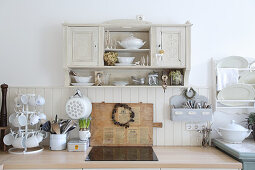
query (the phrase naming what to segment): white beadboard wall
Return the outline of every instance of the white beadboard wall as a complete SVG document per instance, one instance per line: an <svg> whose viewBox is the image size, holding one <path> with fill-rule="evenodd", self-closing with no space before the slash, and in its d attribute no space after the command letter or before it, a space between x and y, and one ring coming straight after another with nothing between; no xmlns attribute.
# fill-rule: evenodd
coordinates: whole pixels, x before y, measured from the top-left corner
<svg viewBox="0 0 255 170"><path fill-rule="evenodd" d="M140 102L147 103L153 103L154 107L154 122L163 122L163 128L154 128L153 133L153 141L154 145L163 146L165 145L170 146L196 146L201 144L201 138L200 134L194 131L185 131L185 122L174 122L170 120L169 100L171 96L180 94L183 89L174 87L168 87L165 93L162 88L158 87L151 87L147 88L137 87L90 87L88 88L79 88L83 94L89 97L92 102L110 102L116 103L120 102L125 103L136 103ZM47 119L52 120L57 113L60 118L69 118L65 113L65 104L69 97L75 94L76 88L55 87L49 88L50 87L45 88L39 87L34 88L30 87L28 88L14 87L8 87L7 101L8 113L9 115L14 112L14 99L17 94L21 94L32 93L39 94L44 97L46 101L45 105L40 110L47 115ZM207 96L210 100L210 92L209 88L195 88L196 91L201 95Z"/></svg>

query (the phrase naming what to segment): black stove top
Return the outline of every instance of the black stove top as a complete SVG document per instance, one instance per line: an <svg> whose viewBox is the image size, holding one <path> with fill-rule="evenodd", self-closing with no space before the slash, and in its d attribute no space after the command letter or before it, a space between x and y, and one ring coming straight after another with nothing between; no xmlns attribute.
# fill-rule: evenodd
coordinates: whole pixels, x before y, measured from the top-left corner
<svg viewBox="0 0 255 170"><path fill-rule="evenodd" d="M129 146L125 147L121 146L122 147L99 146L95 146L94 148L93 146L89 154L86 159L86 161L158 161L158 159L152 148L153 147L133 147Z"/></svg>

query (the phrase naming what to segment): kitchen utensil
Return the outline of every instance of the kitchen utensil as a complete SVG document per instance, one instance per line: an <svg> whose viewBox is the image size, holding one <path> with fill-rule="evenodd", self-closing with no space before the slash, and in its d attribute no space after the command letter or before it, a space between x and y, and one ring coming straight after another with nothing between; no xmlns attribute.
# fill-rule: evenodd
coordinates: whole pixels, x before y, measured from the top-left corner
<svg viewBox="0 0 255 170"><path fill-rule="evenodd" d="M66 142L67 134L50 134L50 149L53 150L65 150L66 148Z"/></svg>
<svg viewBox="0 0 255 170"><path fill-rule="evenodd" d="M51 130L51 123L52 122L48 121L44 123L41 127L42 130L46 132L50 132Z"/></svg>
<svg viewBox="0 0 255 170"><path fill-rule="evenodd" d="M141 65L141 66L145 66L145 58L146 57L142 56L140 61Z"/></svg>
<svg viewBox="0 0 255 170"><path fill-rule="evenodd" d="M217 65L217 68L248 68L248 64L249 65L247 60L245 58L238 56L230 56L225 58L224 58L219 61Z"/></svg>
<svg viewBox="0 0 255 170"><path fill-rule="evenodd" d="M92 104L88 98L82 95L80 91L78 90L77 89L77 93L68 100L66 104L66 112L70 118L74 119L78 119L87 117L91 114L92 108Z"/></svg>
<svg viewBox="0 0 255 170"><path fill-rule="evenodd" d="M43 106L45 104L45 100L44 97L43 97L39 95L36 97L36 98L35 102L37 106Z"/></svg>
<svg viewBox="0 0 255 170"><path fill-rule="evenodd" d="M79 83L89 83L91 81L92 77L92 76L83 77L79 76L73 76L76 82Z"/></svg>
<svg viewBox="0 0 255 170"><path fill-rule="evenodd" d="M71 120L69 120L71 119L67 120L64 122L62 124L60 128L60 131L62 135L65 130L67 126Z"/></svg>
<svg viewBox="0 0 255 170"><path fill-rule="evenodd" d="M145 83L145 78L144 77L140 78L132 76L131 75L132 82L137 85L144 85Z"/></svg>
<svg viewBox="0 0 255 170"><path fill-rule="evenodd" d="M0 127L7 127L7 107L6 102L7 90L8 86L7 84L3 84L1 85L2 95L2 102L0 116Z"/></svg>
<svg viewBox="0 0 255 170"><path fill-rule="evenodd" d="M10 134L5 135L3 139L4 144L7 145L12 145L14 141L14 135L12 133L8 133Z"/></svg>
<svg viewBox="0 0 255 170"><path fill-rule="evenodd" d="M129 84L127 81L114 81L112 82L114 86L125 86Z"/></svg>
<svg viewBox="0 0 255 170"><path fill-rule="evenodd" d="M117 41L120 46L126 49L138 49L142 47L146 42L147 41L143 42L144 41L133 36L135 35L131 34L130 34L128 38L125 39L120 42L121 41Z"/></svg>
<svg viewBox="0 0 255 170"><path fill-rule="evenodd" d="M117 57L119 62L119 63L132 64L135 58L136 57Z"/></svg>
<svg viewBox="0 0 255 170"><path fill-rule="evenodd" d="M217 97L219 101L220 100L253 100L255 97L255 92L254 88L250 85L240 84L237 84L226 87L219 92ZM221 103L227 106L242 106L247 104L244 102L232 102L226 101L228 102L222 101L221 102Z"/></svg>
<svg viewBox="0 0 255 170"><path fill-rule="evenodd" d="M231 123L226 126L225 127L216 129L217 133L222 137L225 142L232 143L242 143L243 140L249 136L252 131L252 130L247 129L243 127L240 125L236 124L234 120L232 120Z"/></svg>
<svg viewBox="0 0 255 170"><path fill-rule="evenodd" d="M52 128L53 132L57 133L55 134L60 134L60 128L58 123L57 122L52 124Z"/></svg>
<svg viewBox="0 0 255 170"><path fill-rule="evenodd" d="M67 125L63 131L62 134L68 133L67 132L68 130L74 126L76 126L76 123L72 120L70 121L69 121Z"/></svg>

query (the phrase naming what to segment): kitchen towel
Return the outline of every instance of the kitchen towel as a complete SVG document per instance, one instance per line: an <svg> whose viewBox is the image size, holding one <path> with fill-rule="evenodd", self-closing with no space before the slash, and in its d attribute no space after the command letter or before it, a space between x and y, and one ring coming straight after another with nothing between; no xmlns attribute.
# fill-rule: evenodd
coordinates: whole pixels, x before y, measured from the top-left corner
<svg viewBox="0 0 255 170"><path fill-rule="evenodd" d="M237 69L234 69L230 68L232 69L221 68L217 68L217 90L219 91L228 86L233 84L237 84L238 83L239 73Z"/></svg>

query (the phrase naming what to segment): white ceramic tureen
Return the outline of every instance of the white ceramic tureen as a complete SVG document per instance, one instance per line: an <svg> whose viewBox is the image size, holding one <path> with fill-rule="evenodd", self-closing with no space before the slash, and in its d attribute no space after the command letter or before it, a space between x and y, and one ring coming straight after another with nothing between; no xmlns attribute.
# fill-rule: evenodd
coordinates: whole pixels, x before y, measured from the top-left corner
<svg viewBox="0 0 255 170"><path fill-rule="evenodd" d="M240 125L236 124L234 120L232 120L230 124L229 124L223 128L219 128L216 130L221 137L222 137L225 142L232 143L242 143L243 140L249 136L252 131L252 130L247 129Z"/></svg>
<svg viewBox="0 0 255 170"><path fill-rule="evenodd" d="M138 49L142 47L146 42L142 42L144 41L133 36L135 35L131 34L130 34L128 38L125 39L120 42L121 41L116 41L120 44L119 45L126 49Z"/></svg>

